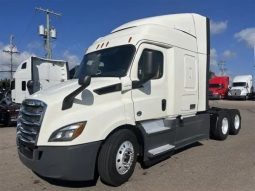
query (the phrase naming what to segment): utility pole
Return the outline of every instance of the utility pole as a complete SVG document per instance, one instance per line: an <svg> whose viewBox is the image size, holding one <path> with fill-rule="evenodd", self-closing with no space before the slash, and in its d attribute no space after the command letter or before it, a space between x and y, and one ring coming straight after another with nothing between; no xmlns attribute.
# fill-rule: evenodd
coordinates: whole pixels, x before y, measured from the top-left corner
<svg viewBox="0 0 255 191"><path fill-rule="evenodd" d="M220 70L220 74L221 76L225 75L225 73L227 69L225 66L226 62L225 60L222 60L218 62L219 70Z"/></svg>
<svg viewBox="0 0 255 191"><path fill-rule="evenodd" d="M11 71L10 69L11 77L11 81L13 78L13 56L14 54L18 54L20 53L16 50L15 49L16 47L13 42L14 37L12 34L10 37L10 42L9 49L5 50L3 50L3 52L8 53L10 56L10 61Z"/></svg>
<svg viewBox="0 0 255 191"><path fill-rule="evenodd" d="M61 14L60 13L56 13L53 11L48 10L50 9L44 9L39 7L38 9L37 7L35 8L37 11L41 11L46 13L46 28L45 30L43 25L40 25L39 28L39 34L45 38L45 48L47 53L46 54L46 58L51 59L52 57L51 39L51 38L55 39L56 37L56 30L52 27L50 25L50 15L61 16Z"/></svg>

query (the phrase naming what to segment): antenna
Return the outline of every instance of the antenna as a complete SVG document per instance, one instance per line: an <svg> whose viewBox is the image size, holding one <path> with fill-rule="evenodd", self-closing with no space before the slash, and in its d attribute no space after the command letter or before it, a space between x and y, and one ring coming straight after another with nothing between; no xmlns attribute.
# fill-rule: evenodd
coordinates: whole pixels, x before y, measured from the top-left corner
<svg viewBox="0 0 255 191"><path fill-rule="evenodd" d="M46 13L46 30L43 25L40 25L39 28L39 33L45 40L45 48L47 53L46 54L46 58L51 59L52 57L52 51L51 44L50 40L51 38L56 39L56 29L50 26L50 15L61 16L63 16L59 13L55 13L54 11L50 11L49 9L45 9L36 7L35 9L38 11L41 11Z"/></svg>
<svg viewBox="0 0 255 191"><path fill-rule="evenodd" d="M8 53L10 55L10 59L11 71L10 69L11 77L11 81L13 78L13 54L18 54L20 53L16 50L18 49L15 49L16 47L13 42L14 36L12 35L10 35L10 42L9 49L5 50L2 51L6 53Z"/></svg>

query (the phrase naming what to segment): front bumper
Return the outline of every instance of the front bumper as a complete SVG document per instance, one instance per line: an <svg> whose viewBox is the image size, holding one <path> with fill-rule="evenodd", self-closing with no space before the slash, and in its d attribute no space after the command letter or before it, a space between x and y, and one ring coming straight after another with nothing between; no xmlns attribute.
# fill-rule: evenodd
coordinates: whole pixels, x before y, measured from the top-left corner
<svg viewBox="0 0 255 191"><path fill-rule="evenodd" d="M97 159L97 155L101 142L101 141L84 144L72 146L42 146L36 147L32 149L23 144L20 140L16 140L18 141L18 151L20 159L25 165L33 171L42 176L45 177L64 180L79 181L93 180L95 173L95 167Z"/></svg>
<svg viewBox="0 0 255 191"><path fill-rule="evenodd" d="M209 99L220 99L220 94L211 94L210 96L209 94Z"/></svg>
<svg viewBox="0 0 255 191"><path fill-rule="evenodd" d="M246 99L246 95L228 95L228 99Z"/></svg>

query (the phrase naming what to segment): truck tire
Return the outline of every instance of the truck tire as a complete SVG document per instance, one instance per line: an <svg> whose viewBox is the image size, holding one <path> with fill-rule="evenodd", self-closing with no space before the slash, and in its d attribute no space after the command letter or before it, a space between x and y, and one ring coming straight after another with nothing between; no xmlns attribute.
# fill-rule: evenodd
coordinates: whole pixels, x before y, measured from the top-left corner
<svg viewBox="0 0 255 191"><path fill-rule="evenodd" d="M123 129L118 131L113 134L106 140L101 149L98 158L98 172L101 179L104 183L114 186L118 186L129 180L134 171L137 159L138 148L138 144L137 139L134 133L127 129Z"/></svg>
<svg viewBox="0 0 255 191"><path fill-rule="evenodd" d="M233 135L237 135L239 132L241 128L241 116L239 111L234 109L233 109L231 110L230 111L230 127L229 134Z"/></svg>
<svg viewBox="0 0 255 191"><path fill-rule="evenodd" d="M230 127L229 116L228 112L224 110L220 110L222 111L218 111L218 115L217 117L215 126L213 132L213 138L217 140L225 140L228 136Z"/></svg>

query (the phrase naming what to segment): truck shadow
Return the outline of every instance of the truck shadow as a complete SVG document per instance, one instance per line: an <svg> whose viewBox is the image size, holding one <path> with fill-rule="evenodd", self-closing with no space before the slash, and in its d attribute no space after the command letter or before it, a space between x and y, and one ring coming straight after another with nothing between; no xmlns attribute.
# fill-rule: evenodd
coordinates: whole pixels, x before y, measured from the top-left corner
<svg viewBox="0 0 255 191"><path fill-rule="evenodd" d="M199 142L194 142L196 143L193 143L184 147L179 149L174 152L174 155L182 152L188 149L195 147L202 146L203 144Z"/></svg>
<svg viewBox="0 0 255 191"><path fill-rule="evenodd" d="M144 169L147 169L155 165L159 164L159 163L168 159L172 157L170 156L173 156L185 151L194 147L202 146L203 144L199 142L194 142L196 143L193 143L189 145L183 147L179 149L169 153L166 153L166 154L152 160L150 160L150 162L144 164L141 159L140 157L138 160L138 162L142 165L140 166Z"/></svg>
<svg viewBox="0 0 255 191"><path fill-rule="evenodd" d="M35 173L37 176L49 183L55 186L65 187L70 188L79 188L90 187L95 186L98 180L98 175L94 180L88 181L73 181L63 180L55 179L44 177L41 176Z"/></svg>

